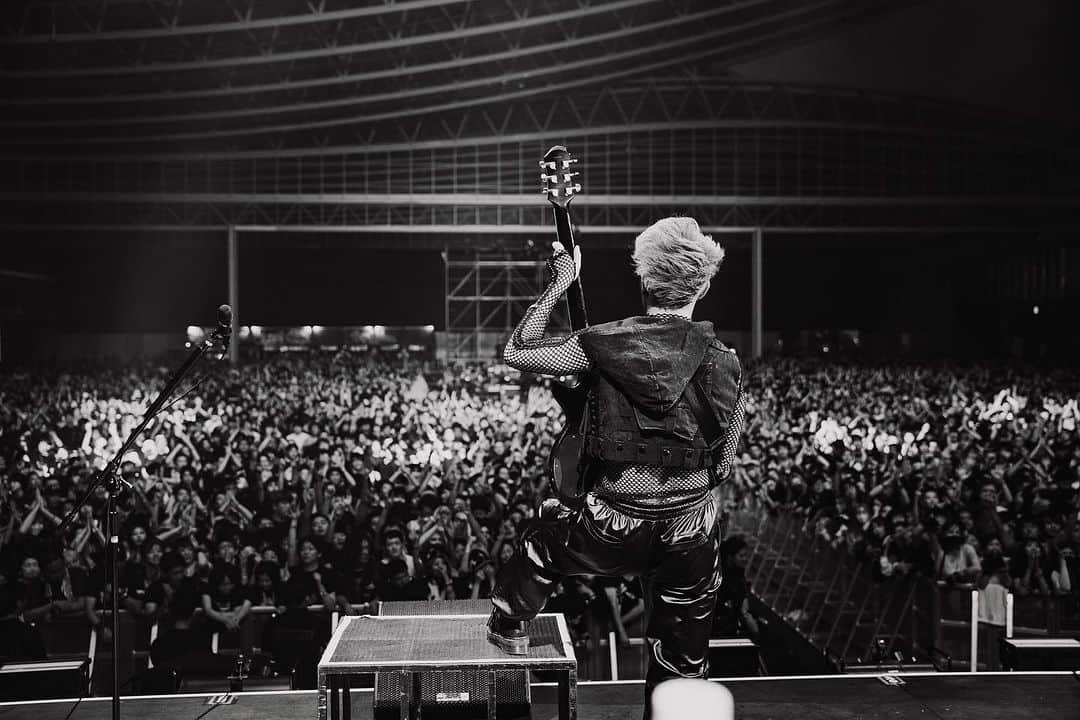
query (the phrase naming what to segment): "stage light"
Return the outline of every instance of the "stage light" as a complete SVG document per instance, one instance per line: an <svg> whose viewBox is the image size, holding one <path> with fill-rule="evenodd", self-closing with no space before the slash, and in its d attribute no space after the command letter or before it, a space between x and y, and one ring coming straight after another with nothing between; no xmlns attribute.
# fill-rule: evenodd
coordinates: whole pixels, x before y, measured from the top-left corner
<svg viewBox="0 0 1080 720"><path fill-rule="evenodd" d="M1033 316L1034 315L1038 315L1040 311L1040 309L1038 305L1034 305L1032 309Z"/></svg>
<svg viewBox="0 0 1080 720"><path fill-rule="evenodd" d="M260 337L263 329L262 326L252 325L250 328L251 334L256 337Z"/></svg>
<svg viewBox="0 0 1080 720"><path fill-rule="evenodd" d="M381 336L385 335L386 331L385 326L380 325L376 325L372 327L372 331L373 335L377 336Z"/></svg>
<svg viewBox="0 0 1080 720"><path fill-rule="evenodd" d="M434 332L436 326L428 324L430 325L424 325L424 330L429 333Z"/></svg>
<svg viewBox="0 0 1080 720"><path fill-rule="evenodd" d="M303 326L300 330L301 336L306 339L310 338L312 334L313 330L312 326L308 325L309 326Z"/></svg>
<svg viewBox="0 0 1080 720"><path fill-rule="evenodd" d="M313 333L317 335L322 333L324 331L324 327L322 326L312 326L312 329Z"/></svg>
<svg viewBox="0 0 1080 720"><path fill-rule="evenodd" d="M241 326L239 330L239 337L242 339L246 339L251 335L251 331L250 327L246 326Z"/></svg>

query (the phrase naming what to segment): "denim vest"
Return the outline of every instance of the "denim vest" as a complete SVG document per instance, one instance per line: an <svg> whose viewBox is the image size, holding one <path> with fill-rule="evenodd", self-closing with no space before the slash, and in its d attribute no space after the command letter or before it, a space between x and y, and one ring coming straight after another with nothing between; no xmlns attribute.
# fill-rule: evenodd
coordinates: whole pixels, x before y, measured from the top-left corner
<svg viewBox="0 0 1080 720"><path fill-rule="evenodd" d="M704 364L702 385L720 423L720 437L714 441L719 445L729 424L737 399L742 369L736 354L716 339L711 322L694 322L672 315L634 317L590 327L579 336L582 346L594 367L588 401L589 409L584 452L589 457L609 462L691 469L710 467L715 464L713 453L702 434L692 410L681 395L695 373Z"/></svg>

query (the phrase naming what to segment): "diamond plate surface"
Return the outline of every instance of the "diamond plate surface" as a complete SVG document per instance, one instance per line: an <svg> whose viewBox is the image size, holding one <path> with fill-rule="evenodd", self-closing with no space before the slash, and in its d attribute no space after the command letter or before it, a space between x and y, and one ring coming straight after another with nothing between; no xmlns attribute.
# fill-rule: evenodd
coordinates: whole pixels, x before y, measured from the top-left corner
<svg viewBox="0 0 1080 720"><path fill-rule="evenodd" d="M435 662L447 665L481 663L543 665L545 661L567 661L558 624L554 616L540 615L529 624L530 648L527 656L509 656L488 642L486 635L486 616L355 617L349 619L329 660L334 665L388 665Z"/></svg>
<svg viewBox="0 0 1080 720"><path fill-rule="evenodd" d="M383 616L444 615L480 615L487 616L492 610L491 600L486 599L468 600L440 600L418 601L387 601L380 603L378 615Z"/></svg>

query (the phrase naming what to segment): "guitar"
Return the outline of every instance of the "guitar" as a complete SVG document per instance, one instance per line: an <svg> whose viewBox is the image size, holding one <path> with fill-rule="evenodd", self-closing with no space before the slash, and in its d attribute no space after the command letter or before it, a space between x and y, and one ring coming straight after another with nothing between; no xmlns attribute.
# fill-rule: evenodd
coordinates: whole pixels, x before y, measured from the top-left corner
<svg viewBox="0 0 1080 720"><path fill-rule="evenodd" d="M549 459L549 468L556 492L565 501L578 501L587 490L586 475L582 455L584 439L582 429L586 408L587 388L575 377L572 382L560 380L552 384L553 395L565 414L565 425L555 440ZM577 178L581 174L572 170L578 159L572 158L565 146L557 145L547 151L540 163L542 188L552 207L558 241L573 257L575 246L568 205L583 188ZM589 326L580 275L568 288L566 295L569 322L571 331L579 330Z"/></svg>

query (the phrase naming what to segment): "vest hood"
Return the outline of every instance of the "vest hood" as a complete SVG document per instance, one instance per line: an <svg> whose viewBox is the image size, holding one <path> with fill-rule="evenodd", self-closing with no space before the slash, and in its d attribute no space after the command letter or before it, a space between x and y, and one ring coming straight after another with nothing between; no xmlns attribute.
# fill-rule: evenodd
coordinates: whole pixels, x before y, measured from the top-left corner
<svg viewBox="0 0 1080 720"><path fill-rule="evenodd" d="M669 316L640 316L592 327L580 335L582 346L595 368L633 404L650 416L657 417L667 414L678 400L701 363L708 347L715 337L712 323L707 321L691 321Z"/></svg>

